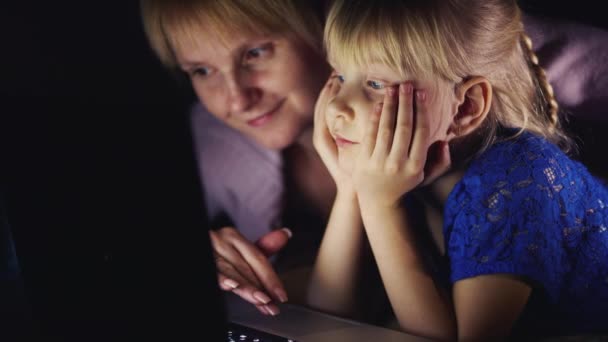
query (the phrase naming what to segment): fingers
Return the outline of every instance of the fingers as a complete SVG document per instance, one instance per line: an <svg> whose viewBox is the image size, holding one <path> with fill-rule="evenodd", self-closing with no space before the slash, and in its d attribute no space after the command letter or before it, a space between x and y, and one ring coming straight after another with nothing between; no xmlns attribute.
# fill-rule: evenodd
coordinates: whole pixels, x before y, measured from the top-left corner
<svg viewBox="0 0 608 342"><path fill-rule="evenodd" d="M277 316L280 312L279 308L276 305L272 304L269 304L265 305L256 305L256 307L262 314L267 315Z"/></svg>
<svg viewBox="0 0 608 342"><path fill-rule="evenodd" d="M222 261L234 268L236 273L237 273L243 277L250 283L260 288L262 285L248 262L242 255L242 249L258 249L254 246L237 232L233 229L223 228L218 232L214 231L210 231L210 235L213 248L216 255L220 257ZM217 265L219 268L227 265ZM236 247L236 243L239 243L239 248Z"/></svg>
<svg viewBox="0 0 608 342"><path fill-rule="evenodd" d="M262 288L276 300L280 302L284 302L288 300L286 292L282 283L266 256L259 250L254 248L249 248L240 241L235 241L235 246L240 252L243 257L251 267L251 269L255 272L256 278L260 280Z"/></svg>
<svg viewBox="0 0 608 342"><path fill-rule="evenodd" d="M399 92L398 99L399 99L395 130L392 147L389 154L388 163L395 165L401 165L407 158L408 149L409 149L413 133L414 108L413 107L413 85L410 83L404 83L399 86Z"/></svg>
<svg viewBox="0 0 608 342"><path fill-rule="evenodd" d="M216 259L216 266L218 273L218 284L221 289L225 291L231 291L239 286L243 284L247 283L247 281L227 263L224 264L221 260Z"/></svg>
<svg viewBox="0 0 608 342"><path fill-rule="evenodd" d="M255 305L269 304L273 300L267 295L254 286L249 283L237 273L226 271L228 270L224 269L218 273L218 282L221 289L225 291L231 291L238 295L247 301Z"/></svg>
<svg viewBox="0 0 608 342"><path fill-rule="evenodd" d="M272 300L269 296L262 292L257 288L248 284L245 280L241 278L241 283L230 278L222 273L218 273L218 282L221 289L225 291L230 291L241 297L241 298L254 305L262 314L269 315L277 315L280 311L278 307L272 303ZM232 276L239 280L240 275L232 273ZM231 274L224 269L223 271L227 274Z"/></svg>
<svg viewBox="0 0 608 342"><path fill-rule="evenodd" d="M366 158L370 158L373 154L376 143L376 140L378 132L378 127L382 110L383 104L379 103L374 106L372 113L368 122L366 126L364 135L361 144L361 157Z"/></svg>
<svg viewBox="0 0 608 342"><path fill-rule="evenodd" d="M409 154L408 167L412 170L423 170L426 161L431 130L430 127L430 122L427 113L427 92L424 90L416 90L414 95L415 99L416 117L415 127L413 135L413 141L410 148Z"/></svg>
<svg viewBox="0 0 608 342"><path fill-rule="evenodd" d="M394 86L388 86L386 90L384 101L379 121L377 135L373 155L377 161L384 161L390 150L393 143L393 141L397 107L397 92Z"/></svg>
<svg viewBox="0 0 608 342"><path fill-rule="evenodd" d="M279 230L275 230L259 238L255 244L262 252L265 256L269 257L275 254L283 248L291 237L293 233L288 228L284 228Z"/></svg>
<svg viewBox="0 0 608 342"><path fill-rule="evenodd" d="M272 303L274 299L283 302L287 300L287 295L281 282L263 252L239 234L237 230L231 227L227 227L216 231L211 231L210 235L216 256L215 260L218 273L218 284L223 291L231 291L255 306L263 314L275 315L280 312L278 307ZM287 229L282 229L270 233L261 238L258 242L268 252L277 252L286 244L291 235L291 231ZM272 295L266 294L265 289Z"/></svg>

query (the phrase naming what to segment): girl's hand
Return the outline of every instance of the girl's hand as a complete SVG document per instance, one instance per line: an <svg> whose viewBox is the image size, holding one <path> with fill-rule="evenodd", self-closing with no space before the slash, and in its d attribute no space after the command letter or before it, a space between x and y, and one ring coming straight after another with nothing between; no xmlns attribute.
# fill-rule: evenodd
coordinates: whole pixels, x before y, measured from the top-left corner
<svg viewBox="0 0 608 342"><path fill-rule="evenodd" d="M412 83L404 83L398 87L392 86L388 88L385 96L384 103L376 105L367 126L359 155L355 163L353 178L354 185L360 202L364 202L368 205L395 206L399 205L401 197L423 183L427 179L434 179L448 169L451 163L447 142L439 142L439 157L435 158L432 165L427 165L427 153L432 142L430 124L426 110L427 106L427 93L423 90L414 90Z"/></svg>
<svg viewBox="0 0 608 342"><path fill-rule="evenodd" d="M256 306L260 312L266 315L275 315L279 313L279 308L274 304L286 301L287 296L281 281L267 258L277 252L285 246L292 233L284 229L273 231L260 238L255 245L244 238L234 227L225 227L216 231L210 231L211 242L214 250L215 261L218 272L218 280L220 288L225 291L230 291Z"/></svg>
<svg viewBox="0 0 608 342"><path fill-rule="evenodd" d="M338 191L350 191L354 193L352 189L352 184L351 177L340 169L338 162L338 149L328 129L326 121L326 110L329 103L336 95L337 92L340 88L332 74L323 88L315 105L314 118L314 125L313 144L315 148L336 184Z"/></svg>

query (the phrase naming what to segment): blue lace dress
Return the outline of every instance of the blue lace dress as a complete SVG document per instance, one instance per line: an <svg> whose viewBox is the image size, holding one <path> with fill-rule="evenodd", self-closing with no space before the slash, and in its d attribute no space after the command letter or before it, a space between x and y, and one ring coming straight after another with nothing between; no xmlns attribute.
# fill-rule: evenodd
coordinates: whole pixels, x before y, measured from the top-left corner
<svg viewBox="0 0 608 342"><path fill-rule="evenodd" d="M472 161L463 178L450 193L444 212L444 233L451 282L484 274L511 274L520 277L533 287L533 292L515 330L541 334L575 334L608 331L608 187L590 174L582 164L570 159L558 147L530 133L525 133L518 137L493 145L479 157Z"/></svg>

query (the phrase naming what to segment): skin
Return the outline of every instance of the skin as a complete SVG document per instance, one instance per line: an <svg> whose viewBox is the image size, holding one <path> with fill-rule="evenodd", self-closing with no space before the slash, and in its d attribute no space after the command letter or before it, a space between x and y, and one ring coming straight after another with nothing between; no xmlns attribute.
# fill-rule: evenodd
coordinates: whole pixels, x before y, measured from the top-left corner
<svg viewBox="0 0 608 342"><path fill-rule="evenodd" d="M323 167L312 146L312 113L317 96L328 73L328 68L323 58L307 45L296 39L286 35L267 35L254 32L237 32L224 40L209 33L214 31L201 27L197 44L174 46L180 68L190 76L192 86L198 98L212 114L224 123L269 149L282 150L299 145L298 159L306 162L301 171L305 174L317 176L319 172L313 172ZM210 232L218 273L218 283L224 291L232 291L257 307L260 312L267 315L275 315L280 312L276 304L289 300L284 285L267 258L283 249L291 236L291 231L284 229L270 232L253 243L244 238L235 227L225 227ZM331 187L324 193L315 195L322 197L333 197Z"/></svg>
<svg viewBox="0 0 608 342"><path fill-rule="evenodd" d="M521 314L532 288L522 280L509 275L498 274L468 278L455 283L451 294L444 293L423 265L421 254L413 236L412 222L401 201L402 196L424 185L432 200L443 205L449 192L462 176L463 171L451 168L448 144L452 139L474 132L481 124L489 111L492 96L491 85L483 77L473 77L457 85L437 81L393 78L396 73L385 67L372 66L365 68L332 63L338 74L337 81L329 82L321 94L315 115L315 145L335 180L338 192L313 273L308 298L310 305L331 312L348 315L357 308L356 296L362 284L359 280L366 255L361 247L367 238L389 300L400 326L405 331L439 340L480 340L507 336L517 318ZM437 157L429 158L429 148L434 144L439 146ZM354 142L344 144L340 136Z"/></svg>
<svg viewBox="0 0 608 342"><path fill-rule="evenodd" d="M190 77L193 88L197 96L210 112L224 123L268 148L278 150L286 148L295 142L305 129L311 129L313 107L326 74L325 63L313 50L303 43L280 35L273 36L251 33L234 34L224 41L215 36L205 36L205 32L213 32L202 28L200 40L194 45L181 46L176 51L176 57L181 67Z"/></svg>

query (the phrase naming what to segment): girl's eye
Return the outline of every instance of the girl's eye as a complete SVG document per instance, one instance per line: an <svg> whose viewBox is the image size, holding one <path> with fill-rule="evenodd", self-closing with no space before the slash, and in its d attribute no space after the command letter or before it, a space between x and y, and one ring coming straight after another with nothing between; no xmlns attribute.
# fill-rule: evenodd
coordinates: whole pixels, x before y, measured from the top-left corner
<svg viewBox="0 0 608 342"><path fill-rule="evenodd" d="M337 80L338 78L339 83L344 83L345 80L343 75L336 74L335 76Z"/></svg>
<svg viewBox="0 0 608 342"><path fill-rule="evenodd" d="M370 81L367 81L367 85L372 88L376 90L379 90L384 89L385 85L383 83L376 81L372 80L368 80Z"/></svg>

